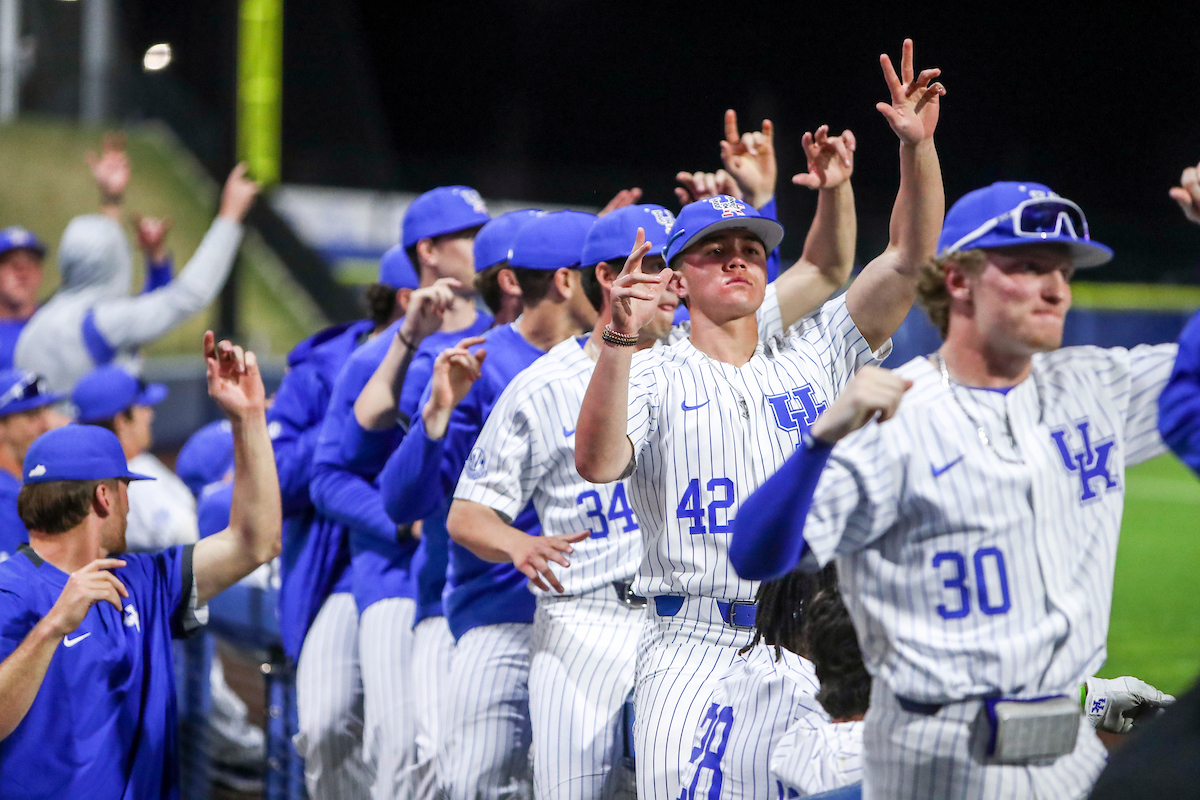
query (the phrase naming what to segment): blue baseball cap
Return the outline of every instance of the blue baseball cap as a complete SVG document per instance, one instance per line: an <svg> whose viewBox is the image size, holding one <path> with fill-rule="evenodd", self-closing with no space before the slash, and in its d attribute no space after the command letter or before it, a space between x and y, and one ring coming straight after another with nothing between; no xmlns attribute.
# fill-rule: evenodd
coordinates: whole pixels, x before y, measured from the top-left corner
<svg viewBox="0 0 1200 800"><path fill-rule="evenodd" d="M447 186L433 189L415 198L407 209L403 218L401 244L407 249L423 238L430 238L484 225L489 221L490 217L487 207L478 192L468 186Z"/></svg>
<svg viewBox="0 0 1200 800"><path fill-rule="evenodd" d="M545 212L532 209L524 209L505 213L492 219L478 232L474 240L474 258L476 271L481 272L506 260L517 234L524 225Z"/></svg>
<svg viewBox="0 0 1200 800"><path fill-rule="evenodd" d="M42 434L34 441L27 451L23 466L23 482L27 484L66 480L100 480L114 478L133 480L153 480L155 478L130 471L120 442L114 433L99 426L70 424Z"/></svg>
<svg viewBox="0 0 1200 800"><path fill-rule="evenodd" d="M592 266L601 262L624 262L633 250L638 228L644 229L646 239L652 243L666 242L675 222L675 215L660 205L644 204L627 206L616 210L598 219L593 225L587 236L582 250L581 263L587 266Z"/></svg>
<svg viewBox="0 0 1200 800"><path fill-rule="evenodd" d="M233 464L233 443L232 428L229 420L220 420L201 427L185 442L176 459L175 470L177 475L197 498L205 486L221 480Z"/></svg>
<svg viewBox="0 0 1200 800"><path fill-rule="evenodd" d="M11 226L0 231L0 256L14 250L24 249L34 252L41 258L45 255L46 249L43 243L28 229L18 226Z"/></svg>
<svg viewBox="0 0 1200 800"><path fill-rule="evenodd" d="M1077 204L1058 195L1044 184L1007 181L972 191L958 200L947 213L938 242L938 256L942 257L966 250L1050 243L1068 245L1076 268L1096 267L1111 260L1114 253L1109 247L1091 240L1085 215Z"/></svg>
<svg viewBox="0 0 1200 800"><path fill-rule="evenodd" d="M784 227L777 222L763 217L748 203L727 195L718 195L713 197L687 204L680 212L670 233L670 238L664 245L662 253L669 266L674 258L693 244L714 232L727 229L746 229L761 239L768 254L778 246L784 235Z"/></svg>
<svg viewBox="0 0 1200 800"><path fill-rule="evenodd" d="M397 289L406 288L416 290L419 286L419 278L405 249L399 245L395 245L387 251L381 257L377 282Z"/></svg>
<svg viewBox="0 0 1200 800"><path fill-rule="evenodd" d="M96 369L84 376L76 385L70 398L77 409L76 422L87 423L108 420L132 406L152 406L165 399L168 392L166 385L156 383L146 384L119 367L105 366Z"/></svg>
<svg viewBox="0 0 1200 800"><path fill-rule="evenodd" d="M519 231L507 256L510 265L519 268L543 270L556 270L562 268L577 268L581 266L581 255L584 242L597 217L588 213L566 210L543 214L528 221Z"/></svg>
<svg viewBox="0 0 1200 800"><path fill-rule="evenodd" d="M47 392L41 377L22 369L10 369L0 371L0 417L31 410L61 401L65 395Z"/></svg>

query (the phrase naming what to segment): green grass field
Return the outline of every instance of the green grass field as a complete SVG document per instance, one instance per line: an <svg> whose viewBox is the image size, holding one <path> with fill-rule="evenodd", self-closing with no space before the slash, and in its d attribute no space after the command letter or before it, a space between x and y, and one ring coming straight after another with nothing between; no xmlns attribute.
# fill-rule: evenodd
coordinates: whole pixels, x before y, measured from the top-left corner
<svg viewBox="0 0 1200 800"><path fill-rule="evenodd" d="M1164 456L1128 470L1125 512L1117 560L1111 625L1108 643L1108 661L1099 674L1103 677L1133 675L1146 680L1162 690L1177 695L1192 685L1200 674L1200 593L1195 575L1200 565L1200 482L1172 456Z"/></svg>

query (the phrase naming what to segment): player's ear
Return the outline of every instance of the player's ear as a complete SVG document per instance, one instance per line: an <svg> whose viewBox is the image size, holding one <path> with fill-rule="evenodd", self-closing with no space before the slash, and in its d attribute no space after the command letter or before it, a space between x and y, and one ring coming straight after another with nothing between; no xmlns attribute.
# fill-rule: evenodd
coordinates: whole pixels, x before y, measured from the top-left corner
<svg viewBox="0 0 1200 800"><path fill-rule="evenodd" d="M563 300L569 299L572 294L572 288L575 282L573 275L576 271L566 268L560 268L554 272L553 284L555 289Z"/></svg>
<svg viewBox="0 0 1200 800"><path fill-rule="evenodd" d="M972 298L972 288L969 275L960 265L953 261L948 261L944 268L946 288L951 299L963 302L969 302Z"/></svg>
<svg viewBox="0 0 1200 800"><path fill-rule="evenodd" d="M497 281L499 286L504 294L517 297L521 297L521 291L520 286L512 269L506 266L497 273Z"/></svg>
<svg viewBox="0 0 1200 800"><path fill-rule="evenodd" d="M615 280L623 267L615 267L611 264L603 261L597 264L595 268L595 274L597 280L605 292L610 291Z"/></svg>
<svg viewBox="0 0 1200 800"><path fill-rule="evenodd" d="M415 248L416 253L418 257L418 266L428 264L432 264L436 258L435 253L434 240L431 238L424 238L417 241Z"/></svg>
<svg viewBox="0 0 1200 800"><path fill-rule="evenodd" d="M396 291L396 304L401 310L401 312L406 314L408 309L410 298L413 290L408 288L401 288Z"/></svg>
<svg viewBox="0 0 1200 800"><path fill-rule="evenodd" d="M668 284L672 290L681 300L685 300L688 296L686 279L681 270L674 270Z"/></svg>

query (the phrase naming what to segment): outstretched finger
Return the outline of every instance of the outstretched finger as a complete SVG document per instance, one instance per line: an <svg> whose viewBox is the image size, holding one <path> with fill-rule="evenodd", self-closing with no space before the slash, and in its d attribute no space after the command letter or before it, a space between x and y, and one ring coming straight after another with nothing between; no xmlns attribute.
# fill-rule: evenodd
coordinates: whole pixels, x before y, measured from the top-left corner
<svg viewBox="0 0 1200 800"><path fill-rule="evenodd" d="M902 51L901 77L905 84L913 82L914 74L914 48L913 41L909 38L905 38Z"/></svg>
<svg viewBox="0 0 1200 800"><path fill-rule="evenodd" d="M761 134L765 139L767 145L773 147L774 131L773 122L768 119L763 120Z"/></svg>
<svg viewBox="0 0 1200 800"><path fill-rule="evenodd" d="M464 349L476 346L485 342L487 337L481 336L473 336L465 338L457 343L455 347Z"/></svg>
<svg viewBox="0 0 1200 800"><path fill-rule="evenodd" d="M822 125L817 130L814 139L818 147L823 147L827 141L829 128L828 125Z"/></svg>
<svg viewBox="0 0 1200 800"><path fill-rule="evenodd" d="M536 569L531 566L520 566L519 569L527 578L531 584L542 591L549 592L550 589L542 579Z"/></svg>
<svg viewBox="0 0 1200 800"><path fill-rule="evenodd" d="M939 68L930 68L922 71L909 89L910 94L916 88L922 88L928 85L935 78L941 75L941 71Z"/></svg>
<svg viewBox="0 0 1200 800"><path fill-rule="evenodd" d="M845 129L841 135L841 138L846 142L848 149L852 152L856 151L857 145L856 138L850 129Z"/></svg>
<svg viewBox="0 0 1200 800"><path fill-rule="evenodd" d="M843 164L848 168L852 165L852 161L849 150L844 142L841 138L835 137L829 140L830 144L838 155Z"/></svg>
<svg viewBox="0 0 1200 800"><path fill-rule="evenodd" d="M757 155L757 144L754 133L751 132L747 132L742 135L741 143L746 152L752 155Z"/></svg>
<svg viewBox="0 0 1200 800"><path fill-rule="evenodd" d="M80 569L79 572L90 572L104 570L109 570L126 566L127 562L121 559L111 558L100 558L92 561Z"/></svg>
<svg viewBox="0 0 1200 800"><path fill-rule="evenodd" d="M738 132L737 115L735 109L728 109L725 113L724 121L725 125L725 140L731 145L736 146L741 139Z"/></svg>
<svg viewBox="0 0 1200 800"><path fill-rule="evenodd" d="M674 192L681 206L683 205L687 205L692 201L688 191L681 187L675 187Z"/></svg>
<svg viewBox="0 0 1200 800"><path fill-rule="evenodd" d="M128 598L129 594L124 584L112 572L102 571L99 574L106 582L110 584L119 595L124 598Z"/></svg>
<svg viewBox="0 0 1200 800"><path fill-rule="evenodd" d="M903 95L902 85L892 64L890 57L885 53L880 55L880 62L886 83L893 98L899 97Z"/></svg>
<svg viewBox="0 0 1200 800"><path fill-rule="evenodd" d="M652 243L646 241L644 228L638 227L633 249L628 257L622 270L621 275L626 275L640 270L643 258L649 251Z"/></svg>
<svg viewBox="0 0 1200 800"><path fill-rule="evenodd" d="M213 331L209 330L205 332L203 339L203 351L206 360L211 360L215 361L216 357L215 346L215 335Z"/></svg>
<svg viewBox="0 0 1200 800"><path fill-rule="evenodd" d="M914 113L919 113L927 106L931 104L936 104L941 96L945 95L945 88L939 83L935 83L925 90L921 97L914 108Z"/></svg>
<svg viewBox="0 0 1200 800"><path fill-rule="evenodd" d="M546 582L550 584L553 589L560 594L565 593L565 589L547 564L540 571Z"/></svg>
<svg viewBox="0 0 1200 800"><path fill-rule="evenodd" d="M811 132L805 132L801 139L802 148L805 153L807 159L811 161L815 153L813 147L814 143L814 139Z"/></svg>
<svg viewBox="0 0 1200 800"><path fill-rule="evenodd" d="M556 538L571 543L579 542L591 536L592 533L590 529L570 534L563 534Z"/></svg>

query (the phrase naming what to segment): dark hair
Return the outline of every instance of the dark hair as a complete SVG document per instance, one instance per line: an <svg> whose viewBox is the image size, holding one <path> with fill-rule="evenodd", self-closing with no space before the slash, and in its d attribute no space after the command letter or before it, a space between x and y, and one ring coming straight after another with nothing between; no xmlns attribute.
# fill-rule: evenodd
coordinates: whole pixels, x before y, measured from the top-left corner
<svg viewBox="0 0 1200 800"><path fill-rule="evenodd" d="M821 688L816 698L834 720L845 720L864 714L869 704L871 678L865 667L856 634L847 609L841 598L836 582L819 589L808 601L804 616L804 639L808 658L813 662Z"/></svg>
<svg viewBox="0 0 1200 800"><path fill-rule="evenodd" d="M794 571L782 578L761 584L756 597L757 608L754 640L740 652L746 653L761 641L776 648L776 661L781 657L780 647L798 654L804 654L803 627L802 611L808 599L820 587L821 575Z"/></svg>
<svg viewBox="0 0 1200 800"><path fill-rule="evenodd" d="M377 328L384 327L390 323L396 310L398 290L394 287L380 283L372 283L367 286L364 294L367 313L373 324Z"/></svg>
<svg viewBox="0 0 1200 800"><path fill-rule="evenodd" d="M23 485L17 497L17 513L27 529L48 533L61 533L77 526L87 517L97 486L104 482L116 491L117 479L99 480L63 480Z"/></svg>
<svg viewBox="0 0 1200 800"><path fill-rule="evenodd" d="M603 292L602 287L596 275L597 265L583 267L580 271L582 288L587 299L597 312L601 310L603 303Z"/></svg>
<svg viewBox="0 0 1200 800"><path fill-rule="evenodd" d="M97 421L86 423L103 428L111 432L116 433L115 418L122 416L128 421L132 422L134 418L134 407L131 406L118 412L113 417Z"/></svg>
<svg viewBox="0 0 1200 800"><path fill-rule="evenodd" d="M521 290L522 299L526 308L536 304L544 299L553 283L557 270L546 270L526 268L511 267L517 282Z"/></svg>
<svg viewBox="0 0 1200 800"><path fill-rule="evenodd" d="M503 291L500 286L498 277L501 270L509 268L507 261L501 261L476 274L474 281L476 291L480 296L493 315L497 315L501 309Z"/></svg>

